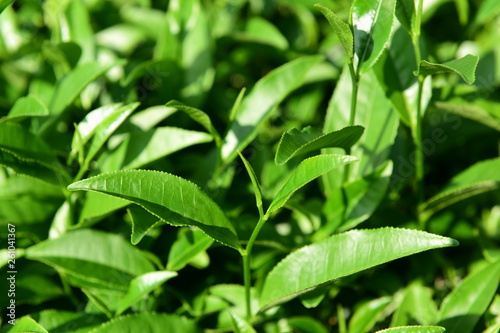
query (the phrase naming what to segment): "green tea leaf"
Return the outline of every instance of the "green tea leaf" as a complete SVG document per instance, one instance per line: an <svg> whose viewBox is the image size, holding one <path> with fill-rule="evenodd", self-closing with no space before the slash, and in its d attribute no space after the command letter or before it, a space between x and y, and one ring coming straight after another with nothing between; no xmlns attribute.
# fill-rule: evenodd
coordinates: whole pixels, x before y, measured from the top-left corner
<svg viewBox="0 0 500 333"><path fill-rule="evenodd" d="M318 131L311 127L306 127L300 131L296 129L292 129L284 133L278 145L278 146L275 158L275 163L278 165L282 165L294 157L303 154L316 150L329 147L339 147L345 149L350 148L361 136L364 130L364 128L360 126L349 126L340 130L331 132L327 134Z"/></svg>
<svg viewBox="0 0 500 333"><path fill-rule="evenodd" d="M29 316L25 316L14 321L15 325L10 326L12 327L6 332L11 333L49 333L46 329L36 322L34 319Z"/></svg>
<svg viewBox="0 0 500 333"><path fill-rule="evenodd" d="M105 65L95 62L88 62L77 67L65 76L62 80L58 82L56 90L50 102L49 108L51 115L58 115L73 102L83 89L90 83L102 75L113 66L117 65L116 63Z"/></svg>
<svg viewBox="0 0 500 333"><path fill-rule="evenodd" d="M120 236L106 233L99 231L83 229L69 232L58 238L47 240L26 249L26 258L39 261L51 266L71 277L72 284L83 287L117 290L126 290L131 280L136 276L153 271L154 267L137 249L128 243Z"/></svg>
<svg viewBox="0 0 500 333"><path fill-rule="evenodd" d="M445 328L437 326L405 326L401 327L395 327L378 331L375 333L441 333L445 332Z"/></svg>
<svg viewBox="0 0 500 333"><path fill-rule="evenodd" d="M479 57L470 54L458 59L454 60L441 64L433 63L423 60L420 63L419 68L417 74L425 76L429 75L433 75L445 73L454 73L459 75L466 83L470 84L474 83L475 79L475 72L479 59Z"/></svg>
<svg viewBox="0 0 500 333"><path fill-rule="evenodd" d="M107 320L106 315L95 313L91 313L75 312L50 309L33 314L32 317L50 332L58 332L71 331L75 333L83 333L91 331L94 328L98 326Z"/></svg>
<svg viewBox="0 0 500 333"><path fill-rule="evenodd" d="M0 14L11 4L15 1L13 0L0 0Z"/></svg>
<svg viewBox="0 0 500 333"><path fill-rule="evenodd" d="M444 102L436 101L434 105L438 109L450 113L458 115L462 117L470 119L492 128L500 132L500 118L495 117L490 113L478 105L470 104L465 103L465 101L461 103L449 102Z"/></svg>
<svg viewBox="0 0 500 333"><path fill-rule="evenodd" d="M131 132L130 135L115 152L108 155L110 159L121 157L120 154L124 155L122 158L121 166L116 167L123 169L132 169L142 167L148 164L182 149L198 144L206 143L213 140L212 136L203 132L194 131L171 127L159 127L143 132Z"/></svg>
<svg viewBox="0 0 500 333"><path fill-rule="evenodd" d="M79 217L77 225L74 226L74 228L81 228L88 227L112 213L131 204L130 202L119 198L110 196L95 192L88 192L85 196L85 200Z"/></svg>
<svg viewBox="0 0 500 333"><path fill-rule="evenodd" d="M14 122L0 122L0 164L13 169L16 173L25 174L48 182L54 184L63 184L69 182L69 176L45 142L22 126Z"/></svg>
<svg viewBox="0 0 500 333"><path fill-rule="evenodd" d="M257 333L250 323L248 322L242 317L236 313L232 312L231 311L231 316L233 320L234 330L234 332L239 333Z"/></svg>
<svg viewBox="0 0 500 333"><path fill-rule="evenodd" d="M218 132L213 125L208 115L204 112L196 108L191 107L184 104L180 102L174 100L165 104L166 108L167 107L178 109L184 112L195 121L204 127L214 138L216 141L218 147L222 144L221 140L222 140Z"/></svg>
<svg viewBox="0 0 500 333"><path fill-rule="evenodd" d="M439 315L440 317L439 325L445 327L447 333L468 333L473 332L474 328L487 309L495 294L500 281L500 261L498 261L468 275L459 286L454 289L445 299L442 304Z"/></svg>
<svg viewBox="0 0 500 333"><path fill-rule="evenodd" d="M392 300L391 297L380 297L367 302L358 307L353 314L349 322L348 329L348 333L361 333L370 331L372 327L376 324L385 308L390 304Z"/></svg>
<svg viewBox="0 0 500 333"><path fill-rule="evenodd" d="M355 64L358 73L366 73L378 60L390 39L394 19L396 0L373 0L369 1L363 0L354 0L351 9L351 21L354 39L354 44Z"/></svg>
<svg viewBox="0 0 500 333"><path fill-rule="evenodd" d="M315 4L315 7L317 7L327 19L334 31L337 35L346 53L348 63L353 63L354 53L353 49L354 47L354 40L353 33L350 26L339 18L336 14L327 7L321 4Z"/></svg>
<svg viewBox="0 0 500 333"><path fill-rule="evenodd" d="M416 16L417 11L416 10L416 5L417 5L415 0L397 0L396 6L396 10L395 12L396 16L403 27L412 37L416 37L420 35L420 27L418 24Z"/></svg>
<svg viewBox="0 0 500 333"><path fill-rule="evenodd" d="M209 248L213 244L213 239L205 235L201 230L195 229L181 229L179 232L178 239L172 244L167 261L167 270L178 271L185 267L195 257L201 252L202 252Z"/></svg>
<svg viewBox="0 0 500 333"><path fill-rule="evenodd" d="M373 68L375 74L386 96L392 103L404 124L411 128L416 121L416 116L415 111L418 94L418 79L413 73L415 69L415 57L412 42L410 36L401 28L395 32L390 45L385 52L383 52L379 60ZM409 0L413 6L413 0ZM397 1L398 4L405 1Z"/></svg>
<svg viewBox="0 0 500 333"><path fill-rule="evenodd" d="M120 301L115 315L117 316L124 312L128 308L136 303L152 291L168 280L172 278L177 276L177 272L163 271L155 271L157 272L152 272L141 275L131 280L130 285L126 294Z"/></svg>
<svg viewBox="0 0 500 333"><path fill-rule="evenodd" d="M436 195L425 202L420 208L423 218L427 218L436 212L450 205L479 194L498 189L500 186L500 176L498 172L500 168L500 158L497 158L479 162L470 167L454 177L445 188Z"/></svg>
<svg viewBox="0 0 500 333"><path fill-rule="evenodd" d="M320 323L316 320L310 317L304 316L294 317L287 319L288 323L291 327L296 329L303 333L328 333L327 329Z"/></svg>
<svg viewBox="0 0 500 333"><path fill-rule="evenodd" d="M105 120L117 112L122 106L121 102L104 106L103 106L88 113L83 120L78 123L75 133L72 140L70 157L70 161L77 154L79 149L84 145L91 139L99 125Z"/></svg>
<svg viewBox="0 0 500 333"><path fill-rule="evenodd" d="M269 45L274 47L280 50L285 50L290 46L287 40L276 26L275 26L270 22L260 17L253 17L248 20L243 35L238 34L237 37L239 37L245 41L250 41Z"/></svg>
<svg viewBox="0 0 500 333"><path fill-rule="evenodd" d="M256 175L251 165L250 164L242 154L238 152L240 157L243 162L249 176L251 180L253 187L254 193L256 200L256 205L258 209L261 216L263 215L262 196L262 191Z"/></svg>
<svg viewBox="0 0 500 333"><path fill-rule="evenodd" d="M26 117L37 117L48 116L49 112L47 108L38 98L33 95L27 95L29 96L22 97L18 99L10 111L7 117L0 120L7 119L11 120L15 118L16 119L22 119Z"/></svg>
<svg viewBox="0 0 500 333"><path fill-rule="evenodd" d="M355 157L346 155L319 155L307 159L301 162L297 168L293 172L286 183L276 195L266 213L268 215L282 207L295 192L306 184L318 177L335 168L358 160Z"/></svg>
<svg viewBox="0 0 500 333"><path fill-rule="evenodd" d="M99 123L94 129L93 138L84 161L85 166L89 165L101 148L109 138L116 130L128 117L139 105L139 103L134 103L121 107L113 112Z"/></svg>
<svg viewBox="0 0 500 333"><path fill-rule="evenodd" d="M197 333L201 333L201 330L197 328L195 323L183 317L174 315L147 313L142 313L140 314L128 315L115 318L101 325L92 331L92 333L112 333L135 332L161 333L170 332Z"/></svg>
<svg viewBox="0 0 500 333"><path fill-rule="evenodd" d="M233 226L218 205L196 185L184 179L165 172L140 170L123 170L103 174L74 183L68 186L69 190L81 190L94 191L119 197L138 204L167 223L177 226L195 226L204 231L207 235L224 244L240 251L242 248Z"/></svg>
<svg viewBox="0 0 500 333"><path fill-rule="evenodd" d="M131 243L136 246L146 235L149 231L154 228L161 225L165 221L160 220L157 216L153 215L139 206L135 205L131 205L127 210L127 211L131 218L132 222ZM96 192L89 192L86 194L96 194L117 200L129 202L118 198L106 195Z"/></svg>
<svg viewBox="0 0 500 333"><path fill-rule="evenodd" d="M457 245L459 243L452 239L439 236L420 231L403 229L387 228L382 228L371 230L355 230L332 236L325 240L302 248L290 254L284 259L267 275L260 298L261 310L264 310L280 303L286 302L320 284L333 280L409 255L432 249Z"/></svg>
<svg viewBox="0 0 500 333"><path fill-rule="evenodd" d="M36 321L50 332L61 332L84 333L88 332L106 320L106 316L93 313L81 313L57 310L49 309L51 310L45 310L31 315Z"/></svg>
<svg viewBox="0 0 500 333"><path fill-rule="evenodd" d="M237 151L242 151L252 140L256 136L259 126L270 114L273 109L290 93L302 85L306 75L309 70L324 58L321 56L310 56L297 59L283 65L272 71L263 78L259 80L250 93L244 98L235 118L230 126L221 150L222 159L227 163L231 162L237 155Z"/></svg>
<svg viewBox="0 0 500 333"><path fill-rule="evenodd" d="M486 0L481 3L479 10L476 15L475 21L475 25L483 25L487 23L491 20L497 17L500 12L500 4L495 0Z"/></svg>
<svg viewBox="0 0 500 333"><path fill-rule="evenodd" d="M432 323L436 323L438 318L438 309L432 297L432 290L417 283L411 283L403 292L403 297L392 318L391 326L401 326L413 324L417 324L428 325Z"/></svg>

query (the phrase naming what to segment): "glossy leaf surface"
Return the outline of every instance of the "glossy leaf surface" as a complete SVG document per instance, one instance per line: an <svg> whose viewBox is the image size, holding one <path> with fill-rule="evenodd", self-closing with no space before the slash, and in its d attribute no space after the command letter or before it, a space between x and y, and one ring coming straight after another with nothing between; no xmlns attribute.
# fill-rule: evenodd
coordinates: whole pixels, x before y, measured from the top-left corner
<svg viewBox="0 0 500 333"><path fill-rule="evenodd" d="M320 56L311 56L297 59L283 65L274 70L258 81L252 90L243 100L224 140L221 152L223 161L230 162L237 156L237 151L242 151L251 141L255 137L259 126L270 114L273 109L290 93L302 85L306 75L309 70L324 58Z"/></svg>
<svg viewBox="0 0 500 333"><path fill-rule="evenodd" d="M352 26L354 38L354 51L356 60L355 65L358 73L366 73L378 60L380 56L390 39L395 13L396 0L373 0L369 1L363 0L354 0L351 9Z"/></svg>
<svg viewBox="0 0 500 333"><path fill-rule="evenodd" d="M293 172L285 184L276 195L266 213L267 215L282 207L292 195L295 192L306 184L318 177L340 166L356 161L357 159L354 157L346 155L320 155L306 159L301 162L297 168Z"/></svg>
<svg viewBox="0 0 500 333"><path fill-rule="evenodd" d="M233 226L218 205L214 202L196 185L186 180L168 173L155 171L137 170L123 170L100 175L77 182L68 186L68 190L84 190L100 192L122 198L138 204L150 212L168 223L177 226L196 226L218 241L238 250L242 249Z"/></svg>
<svg viewBox="0 0 500 333"><path fill-rule="evenodd" d="M16 325L11 325L11 329L10 329L6 332L10 333L27 333L25 332L34 333L48 333L48 331L29 316L24 316L14 321Z"/></svg>
<svg viewBox="0 0 500 333"><path fill-rule="evenodd" d="M261 309L265 309L289 300L320 284L343 277L380 264L413 254L432 249L457 245L455 240L420 231L412 230L388 228L369 230L354 230L333 236L323 241L302 248L290 254L277 265L267 276L260 298Z"/></svg>
<svg viewBox="0 0 500 333"><path fill-rule="evenodd" d="M447 333L468 333L473 332L474 328L490 304L497 290L500 280L500 261L491 264L487 264L484 268L470 274L446 297L441 306L439 325L445 327Z"/></svg>
<svg viewBox="0 0 500 333"><path fill-rule="evenodd" d="M350 148L361 136L364 130L364 128L360 126L349 126L342 129L325 134L310 127L306 127L300 131L296 129L292 129L283 134L278 146L275 158L275 164L282 165L294 157L303 154L305 154L312 151L330 147L339 147L345 149Z"/></svg>
<svg viewBox="0 0 500 333"><path fill-rule="evenodd" d="M384 310L390 303L392 301L391 297L380 297L382 298L377 298L363 304L357 309L352 316L349 322L348 329L348 333L361 333L370 331L371 329L379 319L379 318Z"/></svg>

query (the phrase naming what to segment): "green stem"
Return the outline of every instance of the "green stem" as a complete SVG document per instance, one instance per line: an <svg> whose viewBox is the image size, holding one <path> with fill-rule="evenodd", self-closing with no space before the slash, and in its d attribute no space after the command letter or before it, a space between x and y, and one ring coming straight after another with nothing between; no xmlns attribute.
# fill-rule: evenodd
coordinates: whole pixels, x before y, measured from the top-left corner
<svg viewBox="0 0 500 333"><path fill-rule="evenodd" d="M351 99L351 106L350 115L349 126L353 126L355 122L355 118L357 105L357 100L359 84L359 76L356 71L352 63L350 63L349 66L350 73L352 86ZM347 182L349 176L350 170L350 163L344 167L343 183ZM351 151L348 147L345 154L350 155Z"/></svg>
<svg viewBox="0 0 500 333"><path fill-rule="evenodd" d="M243 255L244 277L245 292L246 312L246 316L248 321L250 321L252 316L251 299L251 272L250 268L251 264L251 255L254 243L257 237L265 222L267 221L268 217L267 215L261 215L257 224L257 225L253 231L245 249L245 254Z"/></svg>
<svg viewBox="0 0 500 333"><path fill-rule="evenodd" d="M424 78L419 75L419 82L417 104L417 109L415 130L413 136L415 148L416 149L415 154L416 175L417 183L417 190L418 204L420 205L424 200L424 157L422 143L422 98Z"/></svg>

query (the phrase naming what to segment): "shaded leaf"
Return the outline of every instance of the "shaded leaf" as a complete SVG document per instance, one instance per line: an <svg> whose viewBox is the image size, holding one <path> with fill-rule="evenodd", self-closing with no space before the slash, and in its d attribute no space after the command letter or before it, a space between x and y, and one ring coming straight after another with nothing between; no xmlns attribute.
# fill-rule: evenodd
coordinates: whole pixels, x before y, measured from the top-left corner
<svg viewBox="0 0 500 333"><path fill-rule="evenodd" d="M468 333L473 332L474 328L487 309L495 294L500 281L500 261L498 261L468 275L443 301L439 315L440 316L439 325L445 327L447 333Z"/></svg>
<svg viewBox="0 0 500 333"><path fill-rule="evenodd" d="M219 242L241 251L242 249L233 226L218 205L196 185L184 179L165 172L140 170L123 170L103 174L74 183L68 186L68 190L84 190L100 192L125 199L140 205L151 213L170 224L177 226L196 226Z"/></svg>
<svg viewBox="0 0 500 333"><path fill-rule="evenodd" d="M342 20L332 11L327 7L321 4L315 4L315 7L317 7L327 19L334 31L337 35L346 53L348 63L353 63L354 53L353 49L354 47L354 40L353 33L349 25Z"/></svg>
<svg viewBox="0 0 500 333"><path fill-rule="evenodd" d="M201 230L195 229L188 229L182 230L179 231L178 239L172 244L167 261L167 270L178 271L183 268L201 252L209 248L213 244L213 239L205 235Z"/></svg>
<svg viewBox="0 0 500 333"><path fill-rule="evenodd" d="M395 13L396 0L375 0L371 1L359 0L354 0L351 9L351 15L354 40L354 51L356 63L355 64L358 73L365 73L376 63L390 39Z"/></svg>
<svg viewBox="0 0 500 333"><path fill-rule="evenodd" d="M278 304L285 302L299 295L320 284L333 280L409 255L436 248L452 246L459 244L455 240L415 230L388 228L382 228L371 230L355 230L332 236L325 240L302 248L290 254L277 265L273 269L266 278L260 298L261 311Z"/></svg>
<svg viewBox="0 0 500 333"><path fill-rule="evenodd" d="M337 167L353 162L357 160L355 157L346 155L317 155L319 156L312 157L302 161L292 173L288 180L276 195L266 213L268 215L280 208L285 204L292 195L295 192L309 182L331 170Z"/></svg>
<svg viewBox="0 0 500 333"><path fill-rule="evenodd" d="M300 58L287 63L272 71L263 78L259 80L252 90L242 101L234 120L231 124L225 138L221 151L222 159L227 163L231 162L237 155L237 151L242 151L252 140L256 136L259 126L270 114L273 109L290 93L302 85L306 75L309 70L324 58L321 56L311 56Z"/></svg>
<svg viewBox="0 0 500 333"><path fill-rule="evenodd" d="M325 134L310 127L306 127L300 131L296 129L292 129L284 133L278 145L278 146L275 158L276 165L282 165L294 157L303 154L316 150L329 147L339 147L345 149L350 148L361 136L364 130L364 128L360 126L349 126L342 129Z"/></svg>
<svg viewBox="0 0 500 333"><path fill-rule="evenodd" d="M85 229L69 232L58 238L44 241L26 249L26 258L40 261L55 268L71 277L73 284L82 287L93 287L116 290L126 290L131 280L137 276L154 270L154 266L135 248L118 235L109 234L98 231Z"/></svg>
<svg viewBox="0 0 500 333"><path fill-rule="evenodd" d="M427 218L436 212L450 205L473 196L490 191L498 189L500 185L500 175L497 170L500 170L500 158L496 158L477 163L463 171L454 177L446 187L436 195L425 202L420 208L421 213L424 218Z"/></svg>
<svg viewBox="0 0 500 333"><path fill-rule="evenodd" d="M77 225L73 226L76 228L80 228L87 227L93 224L97 221L103 218L119 209L123 208L131 204L130 202L119 198L110 196L95 192L88 192L86 194L82 209L79 217Z"/></svg>
<svg viewBox="0 0 500 333"><path fill-rule="evenodd" d="M444 102L436 101L434 105L437 109L454 114L476 121L492 128L500 132L500 119L494 116L485 110L481 107L477 105L472 104L448 102Z"/></svg>
<svg viewBox="0 0 500 333"><path fill-rule="evenodd" d="M395 12L396 16L403 27L409 34L415 38L420 35L420 27L417 21L417 16L416 18L417 12L415 7L416 5L415 0L397 0L396 6L396 10Z"/></svg>
<svg viewBox="0 0 500 333"><path fill-rule="evenodd" d="M381 297L369 301L363 304L356 309L351 318L349 322L348 329L348 333L361 333L370 331L372 327L376 324L385 308L390 304L392 300L391 297Z"/></svg>
<svg viewBox="0 0 500 333"><path fill-rule="evenodd" d="M423 76L440 74L445 73L454 73L459 75L466 83L470 84L474 83L475 79L475 72L479 57L470 54L458 59L454 60L441 64L433 63L423 60L419 63L418 75L423 75Z"/></svg>
<svg viewBox="0 0 500 333"><path fill-rule="evenodd" d="M197 333L202 332L197 328L196 324L183 317L174 315L147 313L142 313L140 314L128 315L115 318L103 324L92 331L92 333L112 333L135 332L161 333L170 332Z"/></svg>
<svg viewBox="0 0 500 333"><path fill-rule="evenodd" d="M89 332L92 328L101 324L107 318L103 315L99 315L94 313L79 313L67 311L55 310L45 310L31 315L38 323L47 329L50 333L62 333L66 332L79 333L84 333Z"/></svg>
<svg viewBox="0 0 500 333"><path fill-rule="evenodd" d="M136 303L152 291L168 280L172 278L177 276L177 272L163 271L155 271L157 272L152 272L141 275L131 280L128 290L125 296L120 301L115 315L117 316L124 312L128 308Z"/></svg>

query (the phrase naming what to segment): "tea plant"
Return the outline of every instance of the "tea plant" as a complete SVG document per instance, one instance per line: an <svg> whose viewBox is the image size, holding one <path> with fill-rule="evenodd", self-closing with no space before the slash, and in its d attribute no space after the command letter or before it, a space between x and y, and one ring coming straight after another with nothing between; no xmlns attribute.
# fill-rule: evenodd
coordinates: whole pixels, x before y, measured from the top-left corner
<svg viewBox="0 0 500 333"><path fill-rule="evenodd" d="M81 1L48 0L42 3L31 1L0 1L0 221L3 227L1 259L6 278L2 279L2 332L376 332L496 332L500 329L498 240L500 236L498 131L500 119L497 91L500 74L496 71L499 6L495 0L478 3L464 1L378 0L345 2L273 1ZM450 26L443 29L452 36L458 28L463 37L443 41L435 31L445 13Z"/></svg>

